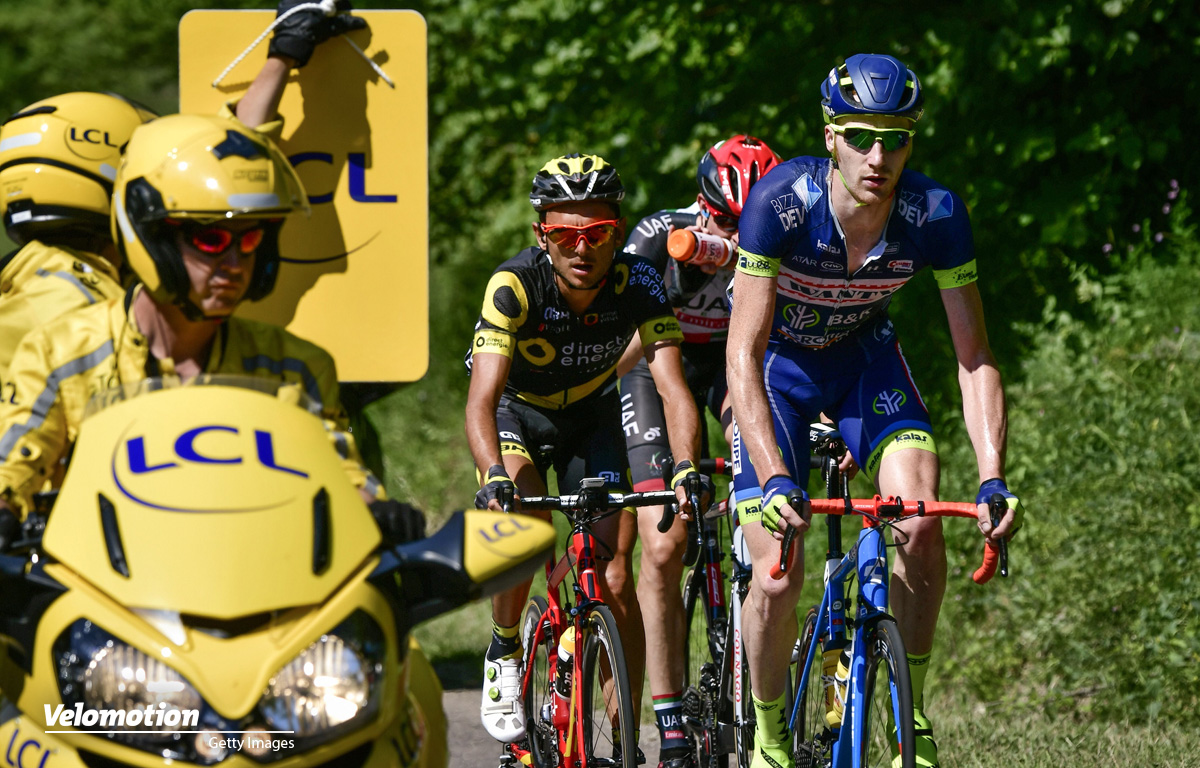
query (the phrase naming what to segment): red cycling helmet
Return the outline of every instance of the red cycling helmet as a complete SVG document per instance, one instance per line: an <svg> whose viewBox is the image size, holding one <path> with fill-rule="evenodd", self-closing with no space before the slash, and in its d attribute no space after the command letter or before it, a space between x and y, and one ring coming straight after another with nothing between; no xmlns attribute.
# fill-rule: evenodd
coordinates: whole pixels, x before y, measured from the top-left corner
<svg viewBox="0 0 1200 768"><path fill-rule="evenodd" d="M749 190L766 172L781 162L781 158L772 151L766 143L752 136L740 134L716 144L701 159L697 172L697 181L702 195L713 210L735 217L740 215Z"/></svg>

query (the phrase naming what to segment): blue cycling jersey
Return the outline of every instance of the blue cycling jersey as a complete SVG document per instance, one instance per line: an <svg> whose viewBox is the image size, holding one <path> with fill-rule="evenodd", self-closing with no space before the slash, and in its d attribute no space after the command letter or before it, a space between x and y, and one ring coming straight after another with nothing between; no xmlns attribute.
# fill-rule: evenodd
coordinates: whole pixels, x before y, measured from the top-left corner
<svg viewBox="0 0 1200 768"><path fill-rule="evenodd" d="M932 266L939 288L966 286L976 279L973 239L966 207L958 196L918 172L904 169L895 189L892 207L881 238L855 273L849 274L845 238L830 205L831 159L799 156L772 169L750 190L740 221L739 273L777 278L777 295L771 338L807 347L827 347L885 319L892 294L924 267Z"/></svg>

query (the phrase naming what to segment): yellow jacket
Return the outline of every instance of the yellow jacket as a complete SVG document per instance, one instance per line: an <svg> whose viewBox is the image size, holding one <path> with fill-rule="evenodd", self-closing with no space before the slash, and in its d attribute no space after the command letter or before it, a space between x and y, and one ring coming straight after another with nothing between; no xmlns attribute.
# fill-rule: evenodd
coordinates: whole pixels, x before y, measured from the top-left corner
<svg viewBox="0 0 1200 768"><path fill-rule="evenodd" d="M155 375L173 375L173 360L151 360L147 339L138 328L130 307L140 285L123 296L66 315L26 335L12 359L13 397L0 404L0 496L23 512L31 507L31 497L51 477L77 437L86 404L93 395L116 386L136 382L149 377L148 365L159 367ZM234 317L221 325L204 372L261 376L295 384L320 405L330 435L354 484L382 499L380 483L362 467L350 436L345 432L346 418L340 403L335 363L327 352L277 326Z"/></svg>
<svg viewBox="0 0 1200 768"><path fill-rule="evenodd" d="M11 383L7 375L13 354L22 338L30 331L72 310L121 296L124 292L119 280L117 269L106 259L94 254L45 244L35 240L20 248L0 270L0 396L7 402L13 395Z"/></svg>

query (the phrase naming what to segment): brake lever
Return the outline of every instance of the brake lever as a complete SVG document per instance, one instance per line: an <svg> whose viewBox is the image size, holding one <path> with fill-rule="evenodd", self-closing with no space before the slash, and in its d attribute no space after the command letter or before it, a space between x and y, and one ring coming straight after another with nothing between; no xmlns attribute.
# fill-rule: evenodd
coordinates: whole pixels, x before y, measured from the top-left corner
<svg viewBox="0 0 1200 768"><path fill-rule="evenodd" d="M989 501L989 515L994 530L1000 523L1008 508L1006 499L1001 493L993 493ZM1001 576L1007 578L1009 574L1008 563L1008 543L1006 539L1000 539L998 543L999 559L999 571Z"/></svg>

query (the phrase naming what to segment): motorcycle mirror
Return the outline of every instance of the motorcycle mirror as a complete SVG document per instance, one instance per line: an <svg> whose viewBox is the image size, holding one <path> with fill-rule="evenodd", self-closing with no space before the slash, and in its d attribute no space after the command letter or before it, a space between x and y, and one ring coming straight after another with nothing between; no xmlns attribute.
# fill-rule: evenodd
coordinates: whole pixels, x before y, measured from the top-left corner
<svg viewBox="0 0 1200 768"><path fill-rule="evenodd" d="M439 531L428 538L381 551L380 562L369 579L381 588L398 589L404 615L397 617L403 631L474 600L498 593L531 577L552 553L555 537L553 526L536 518L485 511L456 511Z"/></svg>

